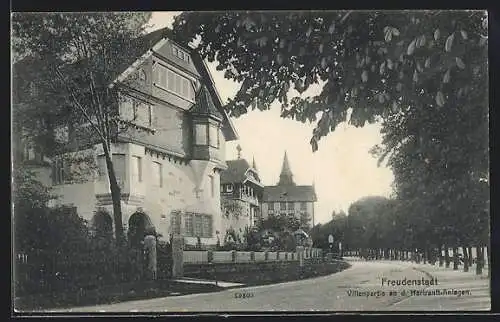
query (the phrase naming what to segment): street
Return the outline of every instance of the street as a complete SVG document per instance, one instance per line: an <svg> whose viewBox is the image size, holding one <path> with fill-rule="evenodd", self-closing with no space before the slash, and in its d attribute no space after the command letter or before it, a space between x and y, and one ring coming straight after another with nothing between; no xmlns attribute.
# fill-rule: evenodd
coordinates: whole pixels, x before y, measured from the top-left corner
<svg viewBox="0 0 500 322"><path fill-rule="evenodd" d="M435 266L393 261L379 261L375 262L351 261L352 267L337 274L304 280L270 285L229 289L218 293L199 294L126 302L114 304L59 310L58 312L215 312L240 311L425 311L490 310L491 303L488 278L475 275L471 272L454 271ZM409 280L434 279L438 281L438 285L428 286L399 286L381 285L382 278L389 280ZM445 289L463 293L461 296L451 294L429 295L429 292L420 294L425 288L427 292L434 289ZM411 297L409 293L410 290L416 290Z"/></svg>

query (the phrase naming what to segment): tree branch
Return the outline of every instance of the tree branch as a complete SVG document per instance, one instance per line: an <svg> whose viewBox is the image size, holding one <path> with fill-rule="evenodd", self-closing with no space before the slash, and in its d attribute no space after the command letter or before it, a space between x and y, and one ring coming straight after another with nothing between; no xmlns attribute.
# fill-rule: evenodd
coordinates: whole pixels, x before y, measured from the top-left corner
<svg viewBox="0 0 500 322"><path fill-rule="evenodd" d="M96 132L101 139L107 145L107 141L105 137L99 128L88 114L84 107L81 105L76 96L74 92L67 83L64 77L57 67L55 67L55 71L56 75L64 85L69 93L73 100L73 104L72 102L68 100L70 104L75 106L81 112L85 119L89 122L92 127Z"/></svg>

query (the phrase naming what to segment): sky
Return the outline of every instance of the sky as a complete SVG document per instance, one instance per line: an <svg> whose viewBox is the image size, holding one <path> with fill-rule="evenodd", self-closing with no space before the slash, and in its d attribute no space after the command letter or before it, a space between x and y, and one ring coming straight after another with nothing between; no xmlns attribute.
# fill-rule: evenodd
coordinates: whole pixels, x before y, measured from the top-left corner
<svg viewBox="0 0 500 322"><path fill-rule="evenodd" d="M319 150L313 153L309 142L315 124L303 123L294 120L281 118L279 104L274 104L270 111L250 111L241 117L231 119L239 136L239 141L226 142L226 160L237 159L236 145L242 146L241 156L251 162L254 157L262 181L266 185L275 185L278 181L285 150L287 154L296 185L308 185L314 183L318 200L315 207L316 223L325 223L331 220L332 211L348 210L350 204L365 196L391 196L393 175L391 170L384 166L378 167L376 159L369 154L370 148L381 142L380 124L373 124L358 128L342 123L331 133L319 141ZM214 64L207 63L220 96L224 101L234 96L240 86L236 83L223 77L223 72L217 71ZM150 31L165 27L171 27L173 17L180 12L153 12L150 23L152 27ZM301 95L312 95L321 88L316 85Z"/></svg>

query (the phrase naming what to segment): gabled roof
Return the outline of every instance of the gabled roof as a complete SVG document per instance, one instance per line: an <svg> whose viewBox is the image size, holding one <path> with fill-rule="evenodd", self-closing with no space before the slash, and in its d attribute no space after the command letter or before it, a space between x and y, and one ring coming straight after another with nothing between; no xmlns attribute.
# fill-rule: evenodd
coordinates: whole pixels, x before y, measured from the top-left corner
<svg viewBox="0 0 500 322"><path fill-rule="evenodd" d="M227 141L238 140L238 135L234 126L231 120L223 107L222 101L216 89L215 84L207 67L200 55L193 49L186 46L182 46L183 49L188 51L196 68L204 80L204 84L208 93L210 93L214 107L218 110L221 115L223 120L222 125L222 130ZM140 44L144 46L143 53L165 38L176 41L173 31L170 28L166 27L150 33L141 38ZM146 46L150 46L147 49Z"/></svg>
<svg viewBox="0 0 500 322"><path fill-rule="evenodd" d="M133 41L129 47L133 52L128 58L119 64L116 75L112 75L111 79L119 81L138 67L140 62L147 56L152 54L153 47L166 39L175 41L175 37L172 30L167 27L152 32L140 37ZM210 94L213 106L222 117L222 130L227 141L238 139L238 135L232 122L223 107L221 99L215 87L215 85L206 65L196 51L191 48L185 46L181 46L184 50L188 51L197 70L203 78L203 82L206 87L206 91ZM25 58L13 64L17 67L27 63L31 62L29 58Z"/></svg>
<svg viewBox="0 0 500 322"><path fill-rule="evenodd" d="M265 186L263 193L263 202L281 202L279 201L308 202L317 201L316 194L313 185L289 185L285 186Z"/></svg>
<svg viewBox="0 0 500 322"><path fill-rule="evenodd" d="M239 159L235 160L230 160L226 161L228 169L221 172L220 179L221 184L230 183L236 183L243 182L246 178L246 172L250 166L245 159Z"/></svg>
<svg viewBox="0 0 500 322"><path fill-rule="evenodd" d="M257 171L250 166L246 159L237 159L235 160L230 160L226 161L228 168L221 172L220 179L220 184L235 183L243 183L248 179L247 174L249 171L253 171L257 175ZM255 180L248 180L258 185L261 185L260 182L256 182ZM256 180L259 180L258 175Z"/></svg>
<svg viewBox="0 0 500 322"><path fill-rule="evenodd" d="M193 115L199 115L215 117L222 121L223 116L220 112L215 106L211 96L206 86L202 84L202 87L196 99L196 102L190 110Z"/></svg>

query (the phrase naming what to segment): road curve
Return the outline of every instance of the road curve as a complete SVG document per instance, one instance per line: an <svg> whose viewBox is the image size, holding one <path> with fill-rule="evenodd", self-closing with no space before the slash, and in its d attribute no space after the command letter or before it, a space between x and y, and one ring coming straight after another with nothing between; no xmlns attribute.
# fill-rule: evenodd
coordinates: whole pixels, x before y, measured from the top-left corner
<svg viewBox="0 0 500 322"><path fill-rule="evenodd" d="M315 278L278 284L231 289L215 293L199 294L124 302L115 304L94 306L57 310L51 310L51 312L114 312L118 313L135 312L221 312L250 311L267 312L274 311L393 311L402 308L409 309L402 304L410 298L405 294L389 295L390 290L397 290L397 287L381 286L381 278L394 279L414 279L429 278L429 275L413 267L411 263L397 262L360 262L351 262L352 267L336 274ZM432 310L437 308L428 307L432 302L421 308L416 301L409 310ZM361 291L380 291L378 297L375 292L366 297ZM237 298L240 293L250 294L250 298ZM356 290L360 291L354 296Z"/></svg>

